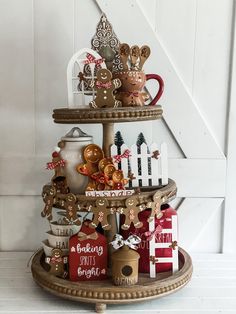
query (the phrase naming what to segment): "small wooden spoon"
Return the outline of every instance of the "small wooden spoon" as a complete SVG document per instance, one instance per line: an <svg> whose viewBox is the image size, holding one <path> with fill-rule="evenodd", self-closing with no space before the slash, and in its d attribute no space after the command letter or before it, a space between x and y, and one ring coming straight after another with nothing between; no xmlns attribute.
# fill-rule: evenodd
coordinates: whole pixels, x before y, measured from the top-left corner
<svg viewBox="0 0 236 314"><path fill-rule="evenodd" d="M136 45L135 45L131 47L130 50L131 67L131 70L135 70L136 69L136 65L137 61L140 56L140 51L138 46Z"/></svg>
<svg viewBox="0 0 236 314"><path fill-rule="evenodd" d="M128 64L127 64L129 53L130 55L130 48L128 44L124 43L122 44L120 44L119 51L120 56L122 64L123 64L123 70L126 71L128 70Z"/></svg>
<svg viewBox="0 0 236 314"><path fill-rule="evenodd" d="M151 51L149 46L145 45L141 47L140 50L140 57L139 70L141 71L144 64L150 55Z"/></svg>

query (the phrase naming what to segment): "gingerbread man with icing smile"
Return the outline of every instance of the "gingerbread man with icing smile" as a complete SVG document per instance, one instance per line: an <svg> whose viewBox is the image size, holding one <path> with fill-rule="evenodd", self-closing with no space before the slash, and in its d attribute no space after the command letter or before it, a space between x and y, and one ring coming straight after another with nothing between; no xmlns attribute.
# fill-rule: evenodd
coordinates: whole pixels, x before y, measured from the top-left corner
<svg viewBox="0 0 236 314"><path fill-rule="evenodd" d="M90 102L90 107L94 108L117 107L121 106L121 102L115 99L114 95L113 94L114 90L120 87L122 82L118 79L112 79L112 73L107 69L100 69L97 73L97 79L94 88L97 92L96 97L93 101Z"/></svg>

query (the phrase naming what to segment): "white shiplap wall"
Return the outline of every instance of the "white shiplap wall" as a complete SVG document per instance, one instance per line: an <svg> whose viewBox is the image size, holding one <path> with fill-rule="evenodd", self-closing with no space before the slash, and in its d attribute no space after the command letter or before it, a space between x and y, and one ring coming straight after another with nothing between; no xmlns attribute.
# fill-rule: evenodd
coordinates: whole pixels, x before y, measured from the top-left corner
<svg viewBox="0 0 236 314"><path fill-rule="evenodd" d="M73 52L83 47L90 46L90 40L93 35L101 13L96 2L92 0L0 0L0 142L2 148L0 154L0 250L36 250L44 236L43 232L48 228L46 222L39 217L42 204L40 197L41 186L49 180L49 174L43 167L59 138L65 134L72 126L54 124L51 117L53 108L66 106L66 65ZM225 152L228 107L227 103L231 38L233 0L148 0L138 1L152 28L157 34L161 44L187 89L193 97L221 149ZM205 193L198 182L197 171L191 187L186 177L181 178L181 171L185 172L182 160L183 154L164 121L154 121L150 129L150 122L129 125L129 132L125 123L115 127L121 131L128 145L132 144L141 127L148 142L155 141L166 141L169 147L170 163L170 170L179 185L180 197L190 197L183 202L179 210L181 234L181 242L184 247L193 251L220 252L222 243L222 219L223 215L222 198L225 194L223 185L214 185L214 167L221 167L223 163L215 163L210 170L202 168L212 180L212 188ZM100 125L83 125L82 129L93 136L96 143L101 144L102 132ZM132 23L136 23L135 17L131 13ZM155 57L153 54L149 61L149 66ZM189 160L188 167L194 167ZM199 198L196 206L195 197ZM120 29L114 29L118 34ZM121 41L126 42L125 36ZM178 92L173 88L172 93ZM222 173L226 170L222 167Z"/></svg>

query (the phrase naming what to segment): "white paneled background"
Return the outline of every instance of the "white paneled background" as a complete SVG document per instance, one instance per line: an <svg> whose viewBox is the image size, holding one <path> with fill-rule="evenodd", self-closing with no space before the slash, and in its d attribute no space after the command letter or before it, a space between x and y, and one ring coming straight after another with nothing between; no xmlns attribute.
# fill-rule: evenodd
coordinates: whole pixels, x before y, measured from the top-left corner
<svg viewBox="0 0 236 314"><path fill-rule="evenodd" d="M228 116L229 111L233 114L235 110L230 109L230 82L233 51L232 30L234 23L233 17L234 9L233 0L106 0L0 0L0 196L0 250L33 250L38 248L48 227L47 222L39 216L43 203L40 196L42 187L50 178L51 173L44 170L46 162L50 160L51 152L58 141L73 125L55 125L51 117L53 109L67 106L66 74L66 66L73 53L82 47L90 47L90 41L95 32L102 10L106 12L121 42L132 44L149 44L153 52L145 67L147 73L151 72L160 74L166 83L165 93L160 102L164 110L164 119L160 121L116 125L116 130L120 130L126 143L130 145L135 141L139 132L143 131L148 143L164 141L168 143L170 175L177 183L179 188L178 197L174 204L179 207L180 243L186 250L198 252L220 252L224 249L230 251L233 237L232 206L234 198L232 186L233 178L233 160L228 166L228 173L226 177L227 163L227 151L236 154L232 138L228 135L229 123L234 124ZM94 136L94 143L101 144L102 130L100 125L81 125L84 131ZM225 195L229 199L225 208ZM156 89L150 84L151 93Z"/></svg>

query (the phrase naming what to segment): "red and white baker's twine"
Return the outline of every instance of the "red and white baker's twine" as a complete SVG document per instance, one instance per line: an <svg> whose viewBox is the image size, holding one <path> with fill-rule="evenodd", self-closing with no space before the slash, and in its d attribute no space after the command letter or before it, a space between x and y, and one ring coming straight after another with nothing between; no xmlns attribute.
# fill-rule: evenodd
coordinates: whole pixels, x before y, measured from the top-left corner
<svg viewBox="0 0 236 314"><path fill-rule="evenodd" d="M131 157L131 151L128 149L126 149L123 154L119 155L115 155L113 156L114 162L118 163L122 161L121 160L124 158L128 158Z"/></svg>
<svg viewBox="0 0 236 314"><path fill-rule="evenodd" d="M52 170L59 166L62 167L66 166L65 165L65 160L63 159L60 160L55 162L48 162L47 165L46 169L48 170Z"/></svg>

